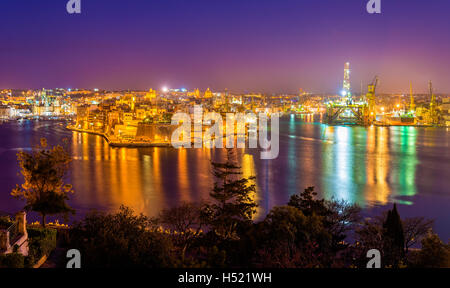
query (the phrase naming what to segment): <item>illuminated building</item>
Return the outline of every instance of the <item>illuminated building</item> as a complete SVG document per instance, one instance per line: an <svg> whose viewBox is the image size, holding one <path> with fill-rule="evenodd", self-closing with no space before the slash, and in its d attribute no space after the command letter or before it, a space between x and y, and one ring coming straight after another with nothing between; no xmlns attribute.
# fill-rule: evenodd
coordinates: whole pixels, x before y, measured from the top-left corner
<svg viewBox="0 0 450 288"><path fill-rule="evenodd" d="M146 93L145 98L147 100L152 100L156 98L156 91L152 89L151 89Z"/></svg>
<svg viewBox="0 0 450 288"><path fill-rule="evenodd" d="M413 95L412 84L410 81L410 111L415 111L416 106L415 103Z"/></svg>
<svg viewBox="0 0 450 288"><path fill-rule="evenodd" d="M211 88L207 88L207 89L204 94L204 98L212 98L213 94L210 89Z"/></svg>
<svg viewBox="0 0 450 288"><path fill-rule="evenodd" d="M196 98L200 98L200 91L198 88L194 90L194 97Z"/></svg>
<svg viewBox="0 0 450 288"><path fill-rule="evenodd" d="M10 118L13 114L12 108L9 108L11 107L5 105L1 105L0 108L0 119L6 119Z"/></svg>

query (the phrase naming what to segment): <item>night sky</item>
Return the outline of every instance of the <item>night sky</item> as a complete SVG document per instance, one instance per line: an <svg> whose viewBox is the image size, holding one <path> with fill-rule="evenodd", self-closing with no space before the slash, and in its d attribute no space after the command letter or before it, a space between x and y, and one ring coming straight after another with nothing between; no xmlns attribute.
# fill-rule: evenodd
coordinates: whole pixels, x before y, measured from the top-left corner
<svg viewBox="0 0 450 288"><path fill-rule="evenodd" d="M70 88L139 89L159 88L165 85L174 88L228 89L238 92L248 91L261 92L297 92L299 88L318 93L337 93L340 89L345 61L351 62L353 91L359 93L362 80L365 86L376 75L380 75L380 92L405 92L409 90L409 81L413 81L415 92L426 92L428 80L432 80L437 92L450 93L450 0L382 0L382 15L367 14L365 7L368 0L102 0L82 0L82 15L68 15L65 8L67 0L0 0L0 88Z"/></svg>

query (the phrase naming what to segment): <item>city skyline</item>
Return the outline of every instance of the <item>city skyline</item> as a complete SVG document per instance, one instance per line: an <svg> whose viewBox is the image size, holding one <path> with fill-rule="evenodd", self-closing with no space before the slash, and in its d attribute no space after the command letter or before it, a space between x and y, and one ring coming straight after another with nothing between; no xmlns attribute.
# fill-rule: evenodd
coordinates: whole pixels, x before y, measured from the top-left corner
<svg viewBox="0 0 450 288"><path fill-rule="evenodd" d="M450 85L445 77L450 71L445 59L449 58L450 36L446 33L450 25L445 19L450 3L440 0L431 3L420 1L383 2L383 14L370 16L365 10L365 1L291 1L231 1L214 3L198 0L185 3L181 1L135 1L131 4L123 1L84 1L82 15L68 15L62 1L51 0L44 3L17 1L0 4L0 13L5 24L0 27L3 43L0 56L0 88L30 89L52 87L120 90L133 89L142 90L159 89L163 86L192 89L209 87L216 92L227 88L236 92L297 93L300 88L311 93L339 93L342 85L343 63L350 61L352 74L351 81L354 93L358 93L362 82L364 88L377 74L380 78L379 93L406 93L411 80L415 93L427 93L427 82L432 79L436 93L450 92Z"/></svg>

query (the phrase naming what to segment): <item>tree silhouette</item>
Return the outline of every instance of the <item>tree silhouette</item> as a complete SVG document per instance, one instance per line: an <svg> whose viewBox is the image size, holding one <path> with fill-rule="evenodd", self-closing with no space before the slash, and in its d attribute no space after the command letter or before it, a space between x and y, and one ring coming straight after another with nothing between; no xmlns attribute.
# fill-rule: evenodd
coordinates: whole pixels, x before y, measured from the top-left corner
<svg viewBox="0 0 450 288"><path fill-rule="evenodd" d="M64 183L63 178L67 172L71 157L63 147L59 145L48 148L46 139L42 137L40 145L36 147L30 153L23 151L17 152L18 161L24 181L23 185L17 185L11 192L12 196L26 201L25 210L38 212L42 218L42 226L45 227L46 215L64 214L66 216L70 213L74 213L73 209L69 207L67 203L69 193L73 193L72 185Z"/></svg>
<svg viewBox="0 0 450 288"><path fill-rule="evenodd" d="M399 262L404 256L405 239L404 234L402 222L395 203L393 209L388 211L386 220L383 225L384 231L384 242L385 252L384 254L387 259L387 263L392 265L396 267L399 265Z"/></svg>
<svg viewBox="0 0 450 288"><path fill-rule="evenodd" d="M204 214L216 235L223 239L237 239L236 231L239 224L245 222L249 222L256 211L257 204L252 198L252 193L255 193L256 189L254 184L250 184L249 181L254 179L254 177L242 178L241 167L237 166L233 160L234 153L232 149L227 149L227 161L224 163L212 162L213 174L216 179L213 190L209 195L215 200L213 204L206 205Z"/></svg>

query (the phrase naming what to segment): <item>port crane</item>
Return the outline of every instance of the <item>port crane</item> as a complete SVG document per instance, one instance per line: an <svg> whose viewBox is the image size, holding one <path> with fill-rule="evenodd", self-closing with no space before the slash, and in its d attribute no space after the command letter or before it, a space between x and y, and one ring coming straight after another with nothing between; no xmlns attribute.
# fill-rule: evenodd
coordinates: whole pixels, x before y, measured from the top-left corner
<svg viewBox="0 0 450 288"><path fill-rule="evenodd" d="M368 85L368 91L366 96L367 102L367 111L366 115L368 122L372 122L375 121L376 115L375 107L376 103L375 98L376 88L378 84L379 80L378 81L378 76L375 76L371 84Z"/></svg>
<svg viewBox="0 0 450 288"><path fill-rule="evenodd" d="M432 81L429 81L429 92L431 100L430 102L429 111L429 120L428 120L430 124L435 125L439 123L439 115L437 110L436 109L436 98L433 89Z"/></svg>
<svg viewBox="0 0 450 288"><path fill-rule="evenodd" d="M375 103L375 99L376 89L379 81L377 76L375 76L372 82L368 86L368 91L365 97L366 98L359 102L349 101L343 101L335 103L328 103L327 107L326 120L328 124L348 123L351 122L359 125L368 126L372 124L376 119Z"/></svg>

